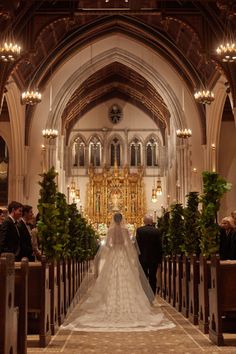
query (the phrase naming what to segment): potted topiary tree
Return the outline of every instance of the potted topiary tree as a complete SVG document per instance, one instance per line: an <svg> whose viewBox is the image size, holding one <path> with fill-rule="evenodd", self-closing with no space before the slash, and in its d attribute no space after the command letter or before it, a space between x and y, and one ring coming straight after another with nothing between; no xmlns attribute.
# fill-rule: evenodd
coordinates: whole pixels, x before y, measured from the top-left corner
<svg viewBox="0 0 236 354"><path fill-rule="evenodd" d="M202 173L203 179L203 193L200 199L202 206L202 210L200 218L200 231L201 235L200 242L200 247L202 255L207 256L207 257L218 252L219 250L219 227L217 223L217 214L219 210L220 206L220 200L225 193L230 190L231 186L226 180L221 177L215 172L210 172L206 171Z"/></svg>
<svg viewBox="0 0 236 354"><path fill-rule="evenodd" d="M57 227L57 217L58 213L56 207L56 184L54 180L57 175L53 166L49 171L40 175L43 179L38 183L41 187L40 192L40 197L38 203L38 207L40 218L37 224L38 231L39 237L41 241L43 254L50 260L60 257L60 255L58 252Z"/></svg>
<svg viewBox="0 0 236 354"><path fill-rule="evenodd" d="M171 214L168 232L167 235L170 250L171 254L179 254L183 252L183 245L185 237L184 216L184 212L182 204L178 203L171 205Z"/></svg>
<svg viewBox="0 0 236 354"><path fill-rule="evenodd" d="M199 245L200 241L200 234L199 225L200 213L198 209L199 201L199 193L197 192L190 192L187 196L187 205L185 209L184 210L184 226L185 230L184 235L184 242L182 248L183 252L188 256L194 254L198 254L200 253L200 249Z"/></svg>

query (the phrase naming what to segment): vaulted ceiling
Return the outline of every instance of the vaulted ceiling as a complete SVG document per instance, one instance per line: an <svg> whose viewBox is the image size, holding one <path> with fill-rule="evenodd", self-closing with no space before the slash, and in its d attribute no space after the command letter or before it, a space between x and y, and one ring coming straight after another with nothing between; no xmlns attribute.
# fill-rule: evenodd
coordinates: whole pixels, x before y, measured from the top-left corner
<svg viewBox="0 0 236 354"><path fill-rule="evenodd" d="M229 64L220 62L215 53L216 46L222 39L225 30L226 18L230 19L230 24L236 33L236 6L234 0L180 0L176 1L142 0L110 0L106 3L105 0L55 1L5 0L0 2L0 33L4 33L5 29L12 29L15 38L21 42L24 49L23 54L17 62L10 64L0 63L0 97L11 74L21 90L25 89L33 78L38 87L42 89L50 77L50 70L59 66L66 58L91 41L108 34L117 32L124 33L150 46L160 54L178 70L192 91L202 82L207 83L211 88L221 73L224 73L233 97L234 106L236 106L236 63ZM152 116L162 131L168 124L169 114L164 102L151 85L137 73L121 64L113 63L95 74L72 95L63 115L63 126L69 131L80 116L98 103L114 97L121 97L133 103ZM75 98L79 96L80 100Z"/></svg>

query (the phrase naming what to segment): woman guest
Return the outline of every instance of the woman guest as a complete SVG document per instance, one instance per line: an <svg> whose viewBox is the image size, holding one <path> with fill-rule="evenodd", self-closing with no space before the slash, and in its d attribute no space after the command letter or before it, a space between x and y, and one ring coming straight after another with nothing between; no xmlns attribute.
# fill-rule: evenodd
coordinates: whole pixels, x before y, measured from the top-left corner
<svg viewBox="0 0 236 354"><path fill-rule="evenodd" d="M236 231L233 218L229 216L223 218L220 224L220 251L219 249L220 254L220 258L223 260L235 260L236 258Z"/></svg>

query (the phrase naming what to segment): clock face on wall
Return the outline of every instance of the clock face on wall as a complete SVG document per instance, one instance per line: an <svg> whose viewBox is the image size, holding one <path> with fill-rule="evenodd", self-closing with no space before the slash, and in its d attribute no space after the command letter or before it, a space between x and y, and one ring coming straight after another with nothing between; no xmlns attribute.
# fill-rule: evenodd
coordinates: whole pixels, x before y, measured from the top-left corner
<svg viewBox="0 0 236 354"><path fill-rule="evenodd" d="M121 120L123 115L122 110L117 104L113 104L109 110L109 117L110 121L114 124L118 124Z"/></svg>

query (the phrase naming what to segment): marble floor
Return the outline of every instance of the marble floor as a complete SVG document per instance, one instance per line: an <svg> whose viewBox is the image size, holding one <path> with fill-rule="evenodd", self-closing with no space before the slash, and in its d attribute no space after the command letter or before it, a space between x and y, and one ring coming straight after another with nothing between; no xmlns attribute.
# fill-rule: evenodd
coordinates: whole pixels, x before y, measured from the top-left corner
<svg viewBox="0 0 236 354"><path fill-rule="evenodd" d="M209 341L208 336L203 334L198 330L198 326L194 326L183 316L163 300L158 298L159 303L166 316L176 324L176 328L146 332L138 332L120 333L116 332L112 333L84 332L73 332L66 330L59 330L55 336L53 336L51 341L47 348L39 348L35 347L34 337L30 336L30 341L27 353L37 354L48 353L79 354L162 354L171 353L192 354L204 352L209 354L224 353L236 353L236 334L232 335L225 335L225 347L218 347ZM73 313L70 315L73 317Z"/></svg>

